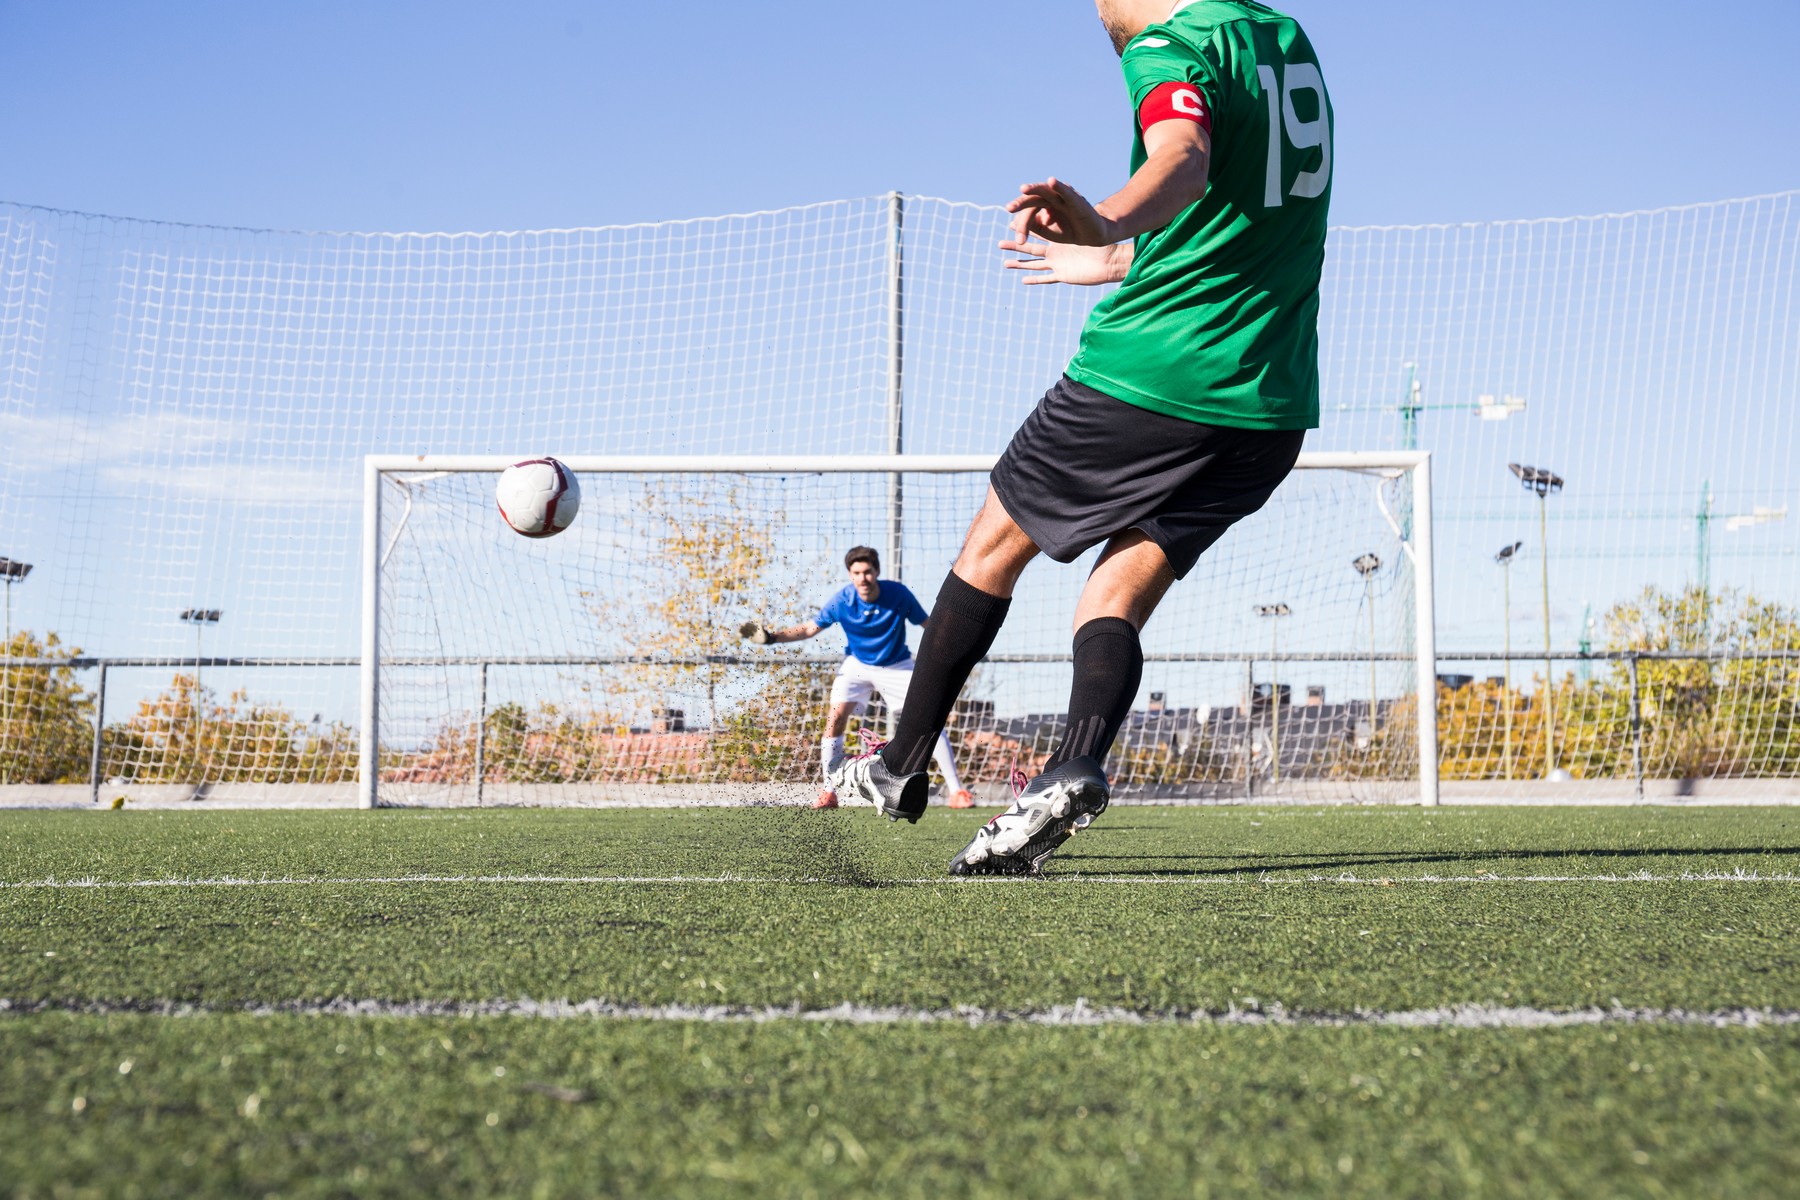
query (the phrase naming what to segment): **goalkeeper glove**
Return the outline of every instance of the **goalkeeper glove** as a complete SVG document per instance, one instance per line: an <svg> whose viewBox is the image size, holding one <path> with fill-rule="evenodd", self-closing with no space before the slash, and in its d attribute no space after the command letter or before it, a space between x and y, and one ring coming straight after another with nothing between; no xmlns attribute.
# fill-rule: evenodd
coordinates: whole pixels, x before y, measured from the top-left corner
<svg viewBox="0 0 1800 1200"><path fill-rule="evenodd" d="M768 630L762 622L753 620L743 623L739 628L740 636L756 644L768 644L773 640Z"/></svg>

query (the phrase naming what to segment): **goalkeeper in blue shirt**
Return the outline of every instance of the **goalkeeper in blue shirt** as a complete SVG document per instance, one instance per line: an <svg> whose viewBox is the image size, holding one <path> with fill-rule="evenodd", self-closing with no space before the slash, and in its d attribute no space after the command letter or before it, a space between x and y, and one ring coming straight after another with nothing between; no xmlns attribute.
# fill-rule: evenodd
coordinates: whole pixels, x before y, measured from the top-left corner
<svg viewBox="0 0 1800 1200"><path fill-rule="evenodd" d="M906 623L924 626L928 615L912 592L899 582L879 578L879 556L872 547L856 546L844 558L851 582L828 600L813 619L801 625L771 630L758 620L740 626L740 635L756 644L804 641L837 624L843 628L848 651L833 681L828 717L819 750L826 783L812 807L838 808L837 775L845 758L845 733L850 717L862 711L877 692L888 704L890 722L897 722L905 703L914 665L906 640ZM947 737L940 731L932 757L942 773L949 808L973 807L973 795L961 782Z"/></svg>

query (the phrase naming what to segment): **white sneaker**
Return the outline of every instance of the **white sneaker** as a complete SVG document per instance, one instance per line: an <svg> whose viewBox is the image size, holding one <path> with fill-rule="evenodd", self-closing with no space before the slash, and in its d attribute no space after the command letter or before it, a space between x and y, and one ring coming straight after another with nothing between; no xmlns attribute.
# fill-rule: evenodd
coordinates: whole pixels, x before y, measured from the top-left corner
<svg viewBox="0 0 1800 1200"><path fill-rule="evenodd" d="M1071 760L1025 784L1010 807L981 827L971 842L950 862L949 873L957 876L980 875L1035 874L1054 851L1106 809L1110 796L1109 783L1098 761L1084 755Z"/></svg>

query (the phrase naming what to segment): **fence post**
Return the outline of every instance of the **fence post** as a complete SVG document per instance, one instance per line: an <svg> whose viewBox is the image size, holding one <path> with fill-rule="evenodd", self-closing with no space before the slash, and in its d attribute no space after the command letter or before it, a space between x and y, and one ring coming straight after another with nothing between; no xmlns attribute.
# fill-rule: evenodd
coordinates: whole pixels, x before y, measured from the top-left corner
<svg viewBox="0 0 1800 1200"><path fill-rule="evenodd" d="M107 678L107 663L103 661L99 664L94 717L95 722L90 754L89 779L92 803L97 805L100 801L101 777L103 766L103 746L104 712Z"/></svg>
<svg viewBox="0 0 1800 1200"><path fill-rule="evenodd" d="M484 804L485 760L485 723L488 710L488 680L489 664L483 661L480 665L479 703L474 765L476 789L476 801L478 808Z"/></svg>
<svg viewBox="0 0 1800 1200"><path fill-rule="evenodd" d="M896 456L904 454L904 361L905 329L904 196L897 191L889 194L889 219L887 252L888 302L887 350L888 354L887 404L884 452ZM883 563L887 577L898 580L902 574L904 497L903 476L898 472L890 472L888 482L888 529Z"/></svg>
<svg viewBox="0 0 1800 1200"><path fill-rule="evenodd" d="M1629 683L1629 720L1632 739L1632 762L1636 796L1641 802L1645 795L1642 754L1642 728L1638 660L1637 654L1631 651L1626 658Z"/></svg>
<svg viewBox="0 0 1800 1200"><path fill-rule="evenodd" d="M1254 719L1254 699L1255 693L1254 670L1254 659L1246 659L1246 667L1244 703L1245 729L1243 761L1245 799L1251 799L1254 795L1254 772L1253 759L1255 726Z"/></svg>

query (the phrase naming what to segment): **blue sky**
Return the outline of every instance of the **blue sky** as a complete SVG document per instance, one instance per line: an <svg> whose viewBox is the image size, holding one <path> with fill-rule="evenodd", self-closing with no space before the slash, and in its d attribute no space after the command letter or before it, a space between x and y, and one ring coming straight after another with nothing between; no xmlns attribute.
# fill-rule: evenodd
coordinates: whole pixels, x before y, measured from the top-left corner
<svg viewBox="0 0 1800 1200"><path fill-rule="evenodd" d="M252 4L196 0L175 4L0 0L0 107L8 116L0 198L55 207L179 221L300 229L473 230L583 226L739 211L898 190L995 203L1025 179L1055 172L1096 193L1121 181L1126 126L1115 61L1087 0L976 3L595 5L549 0ZM1294 0L1324 62L1338 114L1334 220L1341 224L1479 220L1635 209L1780 190L1796 182L1795 82L1762 49L1800 41L1800 3L1746 0L1719 10L1667 1L1531 0L1501 5L1386 0L1352 3Z"/></svg>

